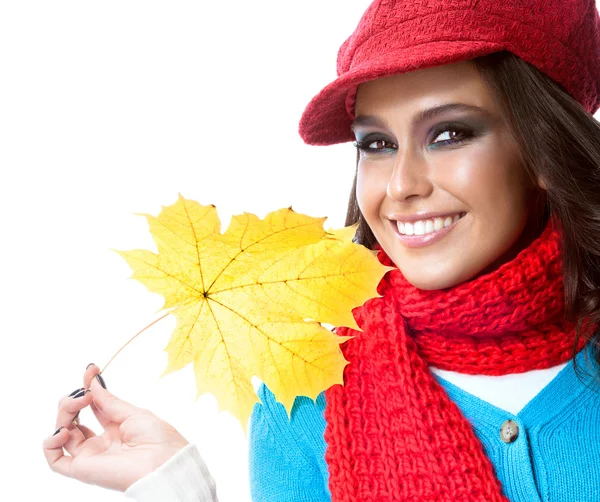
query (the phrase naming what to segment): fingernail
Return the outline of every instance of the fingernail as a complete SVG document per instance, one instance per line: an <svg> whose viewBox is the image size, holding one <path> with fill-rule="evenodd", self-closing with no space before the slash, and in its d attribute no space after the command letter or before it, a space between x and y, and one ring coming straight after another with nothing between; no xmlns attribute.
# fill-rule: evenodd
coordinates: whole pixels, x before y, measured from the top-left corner
<svg viewBox="0 0 600 502"><path fill-rule="evenodd" d="M96 363L89 363L86 367L86 371L89 367L90 366L94 364Z"/></svg>
<svg viewBox="0 0 600 502"><path fill-rule="evenodd" d="M100 384L104 389L107 389L107 387L104 381L104 380L100 374L98 374L97 373L96 378Z"/></svg>
<svg viewBox="0 0 600 502"><path fill-rule="evenodd" d="M53 435L54 436L60 432L60 430L64 428L64 426L63 428L62 426L58 428Z"/></svg>
<svg viewBox="0 0 600 502"><path fill-rule="evenodd" d="M80 391L80 392L73 396L73 399L75 399L83 397L87 392L82 388Z"/></svg>
<svg viewBox="0 0 600 502"><path fill-rule="evenodd" d="M80 389L77 389L71 393L70 392L69 397L72 397L73 396L82 390L84 389L82 388L78 388Z"/></svg>

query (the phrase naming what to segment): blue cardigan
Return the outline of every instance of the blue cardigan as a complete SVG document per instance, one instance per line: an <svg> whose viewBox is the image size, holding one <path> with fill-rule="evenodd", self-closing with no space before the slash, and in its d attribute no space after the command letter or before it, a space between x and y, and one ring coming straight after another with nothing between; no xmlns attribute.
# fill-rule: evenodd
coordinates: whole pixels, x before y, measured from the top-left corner
<svg viewBox="0 0 600 502"><path fill-rule="evenodd" d="M494 467L508 499L513 502L600 502L600 396L599 369L588 344L577 356L577 373L572 361L517 414L513 415L478 398L436 375L439 382L472 425ZM289 420L283 407L265 385L261 384L258 394L262 402L255 405L250 422L249 437L249 471L252 499L261 502L327 502L331 500L328 484L329 475L325 458L325 396L322 392L315 401L307 397L297 397ZM518 423L519 435L513 443L504 443L499 434L501 426L507 419Z"/></svg>

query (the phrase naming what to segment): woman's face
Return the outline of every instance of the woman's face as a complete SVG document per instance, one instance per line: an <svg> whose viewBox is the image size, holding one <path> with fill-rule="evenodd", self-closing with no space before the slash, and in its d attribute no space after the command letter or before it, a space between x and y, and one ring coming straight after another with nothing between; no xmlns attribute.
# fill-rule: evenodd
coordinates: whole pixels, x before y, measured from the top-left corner
<svg viewBox="0 0 600 502"><path fill-rule="evenodd" d="M357 198L360 209L378 242L411 284L425 290L447 288L488 272L511 260L541 232L540 225L532 226L540 208L532 206L538 188L528 180L515 142L497 104L484 84L472 61L461 62L425 69L366 82L358 87L353 128L356 139L365 150L360 151L357 176ZM451 104L459 106L421 116L422 112ZM446 222L457 214L462 217L448 228L439 228ZM422 213L440 213L439 219Z"/></svg>

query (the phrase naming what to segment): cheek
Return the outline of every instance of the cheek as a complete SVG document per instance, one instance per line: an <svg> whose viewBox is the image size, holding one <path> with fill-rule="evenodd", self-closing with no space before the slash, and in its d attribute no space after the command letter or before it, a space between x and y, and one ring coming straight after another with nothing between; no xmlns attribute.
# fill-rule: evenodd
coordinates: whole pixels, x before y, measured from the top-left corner
<svg viewBox="0 0 600 502"><path fill-rule="evenodd" d="M496 226L516 224L525 217L527 200L527 189L522 168L514 159L506 155L489 156L490 161L486 164L480 166L469 174L472 182L466 189L469 193L469 198L478 209L479 218Z"/></svg>
<svg viewBox="0 0 600 502"><path fill-rule="evenodd" d="M512 220L514 224L520 219L525 210L526 202L526 187L525 174L519 160L508 145L499 143L483 144L480 149L476 149L468 159L455 170L456 175L455 186L462 195L463 201L474 210L479 220L494 226L502 225L503 220Z"/></svg>

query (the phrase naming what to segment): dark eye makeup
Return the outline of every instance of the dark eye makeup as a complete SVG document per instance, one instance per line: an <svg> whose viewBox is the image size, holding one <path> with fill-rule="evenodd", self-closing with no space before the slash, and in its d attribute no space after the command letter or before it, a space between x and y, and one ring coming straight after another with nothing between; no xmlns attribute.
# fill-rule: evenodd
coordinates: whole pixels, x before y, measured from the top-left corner
<svg viewBox="0 0 600 502"><path fill-rule="evenodd" d="M429 139L433 140L446 131L450 134L451 139L434 142L429 145L435 149L446 146L455 146L471 139L476 136L475 131L463 124L451 122L446 122L435 126L429 135ZM360 140L354 141L353 144L361 153L372 153L376 154L388 152L397 148L397 146L385 136L379 133L373 133Z"/></svg>

